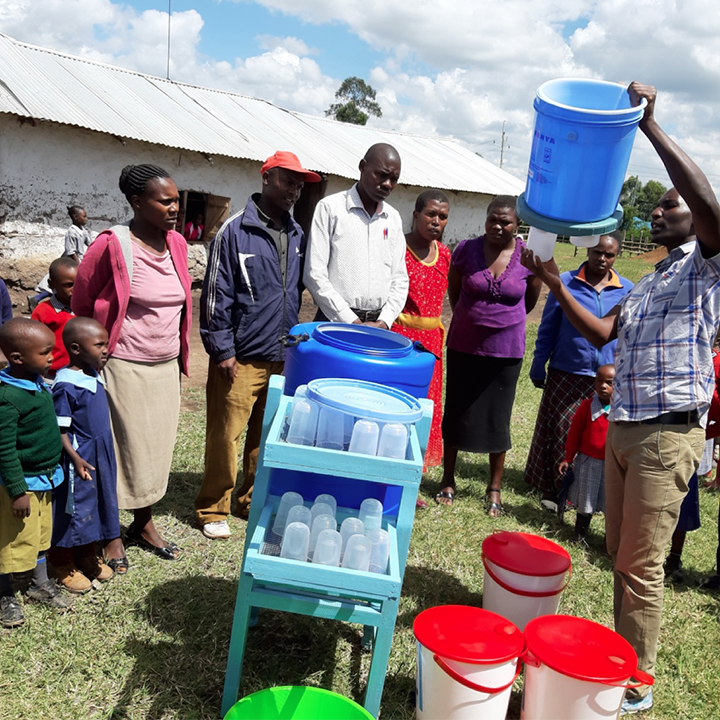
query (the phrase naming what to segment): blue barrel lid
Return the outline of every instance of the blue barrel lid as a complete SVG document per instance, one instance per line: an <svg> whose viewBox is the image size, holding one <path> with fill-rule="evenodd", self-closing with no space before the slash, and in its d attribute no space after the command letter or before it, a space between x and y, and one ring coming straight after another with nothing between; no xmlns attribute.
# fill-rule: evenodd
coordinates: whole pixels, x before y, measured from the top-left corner
<svg viewBox="0 0 720 720"><path fill-rule="evenodd" d="M335 323L320 323L312 332L312 338L325 345L355 353L391 358L409 356L413 351L413 342L403 335L385 329L359 324Z"/></svg>
<svg viewBox="0 0 720 720"><path fill-rule="evenodd" d="M626 86L622 84L587 78L557 78L545 82L537 89L534 104L536 111L549 106L571 113L570 117L579 122L584 117L595 123L638 123L643 116L647 101L644 97L638 106L631 106Z"/></svg>
<svg viewBox="0 0 720 720"><path fill-rule="evenodd" d="M403 391L373 382L338 378L312 380L308 383L307 398L319 404L350 415L366 418L381 422L392 422L411 424L421 419L423 412L418 400Z"/></svg>

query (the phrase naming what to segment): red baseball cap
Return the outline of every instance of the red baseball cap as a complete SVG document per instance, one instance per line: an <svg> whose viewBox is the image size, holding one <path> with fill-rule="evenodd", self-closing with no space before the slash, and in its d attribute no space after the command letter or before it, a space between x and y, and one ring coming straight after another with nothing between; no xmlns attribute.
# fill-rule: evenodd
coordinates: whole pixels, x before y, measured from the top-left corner
<svg viewBox="0 0 720 720"><path fill-rule="evenodd" d="M287 151L278 151L267 159L261 168L261 175L273 168L278 167L286 169L303 174L305 182L317 182L321 181L321 176L315 172L309 171L302 167L298 158L295 154Z"/></svg>

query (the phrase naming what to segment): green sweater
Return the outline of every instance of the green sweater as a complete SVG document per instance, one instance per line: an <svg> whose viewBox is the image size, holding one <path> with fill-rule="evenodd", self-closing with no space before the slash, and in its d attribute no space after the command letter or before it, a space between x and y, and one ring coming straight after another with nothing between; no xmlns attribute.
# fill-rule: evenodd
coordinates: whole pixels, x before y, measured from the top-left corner
<svg viewBox="0 0 720 720"><path fill-rule="evenodd" d="M44 389L26 389L0 381L0 477L10 496L14 498L29 490L25 478L53 472L59 462L62 451L61 438L51 393Z"/></svg>

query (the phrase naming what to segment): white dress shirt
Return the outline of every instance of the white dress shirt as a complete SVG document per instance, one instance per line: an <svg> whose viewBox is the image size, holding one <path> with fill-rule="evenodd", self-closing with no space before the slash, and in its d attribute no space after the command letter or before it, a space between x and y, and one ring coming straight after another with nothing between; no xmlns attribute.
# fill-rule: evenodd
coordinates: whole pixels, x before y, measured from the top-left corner
<svg viewBox="0 0 720 720"><path fill-rule="evenodd" d="M365 209L355 184L348 190L326 197L317 204L309 236L304 275L304 282L322 313L331 321L351 323L358 319L352 308L365 311L381 310L379 320L390 327L405 305L409 283L405 260L406 244L399 213L385 202L379 203L372 218Z"/></svg>

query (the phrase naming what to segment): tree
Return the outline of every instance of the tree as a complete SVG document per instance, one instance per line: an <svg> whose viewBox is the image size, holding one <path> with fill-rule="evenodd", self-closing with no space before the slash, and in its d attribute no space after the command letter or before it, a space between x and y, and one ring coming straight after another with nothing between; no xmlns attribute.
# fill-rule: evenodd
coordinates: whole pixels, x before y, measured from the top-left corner
<svg viewBox="0 0 720 720"><path fill-rule="evenodd" d="M361 125L366 124L370 114L379 117L383 116L379 104L375 102L376 92L372 87L360 78L354 76L345 79L335 94L335 99L343 102L332 104L325 112L326 116L332 116L338 121Z"/></svg>
<svg viewBox="0 0 720 720"><path fill-rule="evenodd" d="M643 222L650 222L652 213L666 189L662 184L654 180L649 180L644 186L637 176L631 176L624 182L621 192L619 201L623 209L623 220L620 228L628 231L633 229L636 224L635 218L639 218Z"/></svg>

